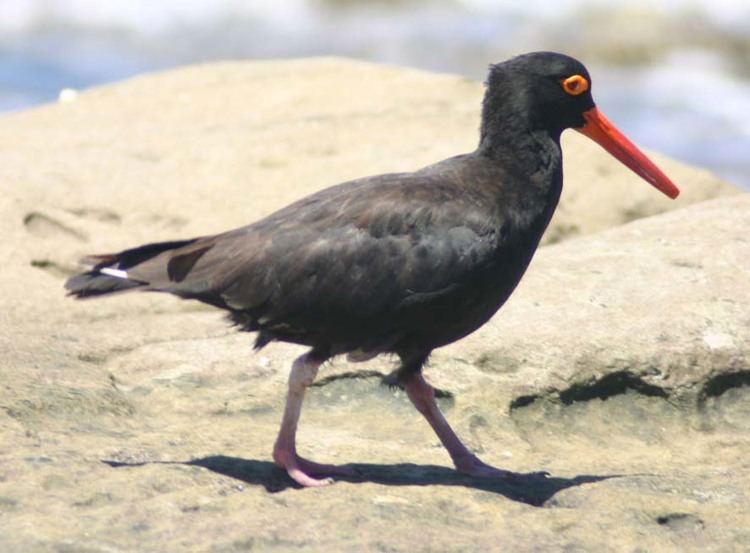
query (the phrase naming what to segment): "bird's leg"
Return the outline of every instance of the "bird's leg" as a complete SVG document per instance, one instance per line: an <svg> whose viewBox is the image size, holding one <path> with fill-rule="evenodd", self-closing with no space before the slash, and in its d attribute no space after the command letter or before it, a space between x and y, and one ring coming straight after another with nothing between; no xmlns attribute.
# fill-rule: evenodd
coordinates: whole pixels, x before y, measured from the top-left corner
<svg viewBox="0 0 750 553"><path fill-rule="evenodd" d="M449 453L457 470L470 476L487 477L514 478L515 473L496 468L484 463L465 446L455 433L439 409L435 400L434 389L424 379L420 371L411 377L405 384L405 390L409 398L419 412L423 415L435 432L442 443Z"/></svg>
<svg viewBox="0 0 750 553"><path fill-rule="evenodd" d="M347 467L340 467L320 464L304 459L297 455L295 438L303 400L306 388L310 386L314 380L320 366L325 359L316 358L312 352L308 352L295 360L289 377L288 392L284 413L279 433L274 446L273 457L276 464L286 469L290 477L304 487L324 486L334 482L331 478L317 479L310 475L355 475L354 471Z"/></svg>

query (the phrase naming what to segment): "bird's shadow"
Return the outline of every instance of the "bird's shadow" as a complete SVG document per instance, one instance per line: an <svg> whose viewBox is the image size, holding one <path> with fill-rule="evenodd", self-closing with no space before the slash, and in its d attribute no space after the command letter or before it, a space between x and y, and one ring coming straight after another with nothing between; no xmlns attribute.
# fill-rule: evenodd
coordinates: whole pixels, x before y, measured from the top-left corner
<svg viewBox="0 0 750 553"><path fill-rule="evenodd" d="M335 480L353 483L374 483L389 486L460 486L499 494L511 500L534 506L542 506L558 492L571 487L597 482L623 475L581 475L571 478L548 476L540 473L531 475L518 474L519 479L477 478L461 474L450 468L433 465L421 465L409 463L389 464L370 464L359 463L348 465L357 472L357 476L338 476ZM187 461L122 462L113 460L102 460L102 462L116 468L141 466L149 464L177 464L203 467L212 471L241 481L254 486L262 486L271 494L301 487L273 462L217 455Z"/></svg>

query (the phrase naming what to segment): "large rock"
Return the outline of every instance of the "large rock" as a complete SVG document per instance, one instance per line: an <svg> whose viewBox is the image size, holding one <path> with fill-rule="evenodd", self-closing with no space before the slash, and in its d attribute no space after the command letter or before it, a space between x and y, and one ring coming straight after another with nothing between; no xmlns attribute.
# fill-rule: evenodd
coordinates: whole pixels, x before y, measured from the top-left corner
<svg viewBox="0 0 750 553"><path fill-rule="evenodd" d="M243 224L315 189L363 174L413 168L474 147L482 86L458 78L335 60L210 65L142 78L86 93L78 101L5 117L0 122L1 242L0 297L0 547L3 551L208 550L563 550L742 550L750 540L748 384L750 380L749 196L737 194L542 249L516 294L492 322L467 339L437 352L426 374L443 391L441 403L458 430L487 461L518 471L548 470L552 477L528 489L460 477L450 470L447 456L402 394L381 386L377 375L391 368L386 358L355 366L338 359L323 372L304 409L300 438L302 451L321 460L358 463L363 479L320 490L297 490L269 461L291 360L301 348L276 344L252 355L250 336L233 332L216 311L169 297L132 294L95 302L75 302L62 296L61 282L79 254L117 249L146 241L204 234ZM658 158L683 189L681 200L670 202L572 132L566 139L566 191L551 236L559 240L733 191L706 173Z"/></svg>

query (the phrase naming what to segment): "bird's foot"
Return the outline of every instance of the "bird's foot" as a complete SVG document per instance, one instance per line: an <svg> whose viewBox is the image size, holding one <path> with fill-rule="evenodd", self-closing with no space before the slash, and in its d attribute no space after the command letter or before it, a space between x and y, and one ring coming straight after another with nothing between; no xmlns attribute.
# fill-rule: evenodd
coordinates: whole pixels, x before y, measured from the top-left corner
<svg viewBox="0 0 750 553"><path fill-rule="evenodd" d="M276 465L286 469L289 476L296 482L304 487L317 487L326 486L334 483L333 476L355 477L359 474L351 467L317 463L303 458L298 455L293 451L277 450L274 451L273 457Z"/></svg>
<svg viewBox="0 0 750 553"><path fill-rule="evenodd" d="M530 483L548 477L549 473L543 471L530 473L517 473L497 468L483 462L473 454L454 459L454 463L457 471L474 477L483 478L496 478L519 484Z"/></svg>

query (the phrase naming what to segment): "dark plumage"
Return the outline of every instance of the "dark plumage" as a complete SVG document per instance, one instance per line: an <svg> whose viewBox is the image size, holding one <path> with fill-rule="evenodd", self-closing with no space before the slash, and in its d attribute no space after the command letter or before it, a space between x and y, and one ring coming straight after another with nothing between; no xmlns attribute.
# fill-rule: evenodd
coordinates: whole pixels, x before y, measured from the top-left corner
<svg viewBox="0 0 750 553"><path fill-rule="evenodd" d="M592 137L591 126L604 126L590 94L588 72L577 60L556 53L533 53L491 67L483 107L480 143L474 152L453 157L411 173L385 174L347 182L308 196L250 225L214 236L147 245L114 254L89 257L92 269L70 279L65 285L71 295L83 298L136 289L171 293L182 298L198 300L229 311L230 318L244 330L257 331L256 348L275 340L307 345L312 350L295 363L284 421L273 457L303 486L327 482L309 477L310 473L335 472L335 468L316 465L297 457L293 439L303 393L322 361L346 352L354 360L363 360L384 352L396 353L403 362L393 376L437 431L460 470L480 475L506 475L480 462L462 446L435 408L430 389L421 376L421 369L431 350L464 337L485 323L509 297L525 271L559 200L562 187L562 158L559 139L564 128L574 127ZM613 139L620 151L597 136L593 138L665 192L676 196L676 189L659 171L633 154L618 134ZM582 93L564 80L576 75L587 88Z"/></svg>

